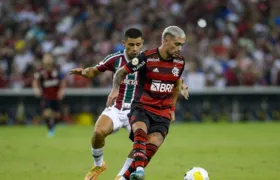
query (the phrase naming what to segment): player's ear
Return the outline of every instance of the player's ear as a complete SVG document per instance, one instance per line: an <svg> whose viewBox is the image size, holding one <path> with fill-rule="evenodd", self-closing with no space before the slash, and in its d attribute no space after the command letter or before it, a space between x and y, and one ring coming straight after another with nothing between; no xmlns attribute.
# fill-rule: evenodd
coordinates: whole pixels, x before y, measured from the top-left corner
<svg viewBox="0 0 280 180"><path fill-rule="evenodd" d="M167 37L164 37L162 41L163 44L166 44L168 41Z"/></svg>
<svg viewBox="0 0 280 180"><path fill-rule="evenodd" d="M141 47L143 47L144 43L144 39L142 39L142 42Z"/></svg>
<svg viewBox="0 0 280 180"><path fill-rule="evenodd" d="M122 44L125 46L126 41L124 40L122 40Z"/></svg>

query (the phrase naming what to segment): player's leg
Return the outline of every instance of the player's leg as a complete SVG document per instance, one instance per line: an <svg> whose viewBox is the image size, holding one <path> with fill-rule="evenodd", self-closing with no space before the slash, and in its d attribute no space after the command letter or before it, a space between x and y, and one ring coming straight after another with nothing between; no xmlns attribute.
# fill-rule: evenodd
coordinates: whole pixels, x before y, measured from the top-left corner
<svg viewBox="0 0 280 180"><path fill-rule="evenodd" d="M123 165L121 169L117 175L115 179L117 180L123 176L123 175L129 167L133 161L133 150L131 150L126 159L126 160ZM130 111L131 110L125 110L127 111L122 111L121 114L120 118L123 124L122 127L126 129L129 134L131 131L131 127L129 123L128 115Z"/></svg>
<svg viewBox="0 0 280 180"><path fill-rule="evenodd" d="M46 100L45 103L45 109L43 111L43 117L45 120L49 130L48 135L50 137L54 136L55 130L55 126L58 121L58 119L60 116L60 110L59 101L51 100Z"/></svg>
<svg viewBox="0 0 280 180"><path fill-rule="evenodd" d="M136 108L131 112L130 121L133 134L131 134L130 138L133 139L134 144L133 145L133 154L135 166L136 171L132 174L131 175L130 179L140 180L144 179L144 171L146 155L146 151L147 133L150 122L149 118L146 116L146 112L144 109L140 108Z"/></svg>
<svg viewBox="0 0 280 180"><path fill-rule="evenodd" d="M160 132L154 132L150 134L149 134L147 139L146 148L146 153L145 168L149 163L150 161L157 151L158 149L164 141L164 138ZM135 164L136 163L132 162L129 167L125 172L123 176L123 178L119 178L119 180L128 180L132 172L133 173L135 170Z"/></svg>
<svg viewBox="0 0 280 180"><path fill-rule="evenodd" d="M144 164L144 168L146 166L157 151L160 146L164 141L165 137L168 133L170 122L170 120L166 118L159 116L155 115L152 113L146 112L147 117L149 117L151 123L148 132L148 140L146 146L146 158L147 158ZM131 172L130 179L135 180L139 179L139 176L137 176L137 167L135 163L135 165L136 171L132 173ZM132 171L132 168L129 168L130 172ZM126 177L128 175L127 173Z"/></svg>
<svg viewBox="0 0 280 180"><path fill-rule="evenodd" d="M45 121L48 128L48 130L52 130L54 127L54 122L53 113L51 109L50 108L47 108L43 109L42 117Z"/></svg>
<svg viewBox="0 0 280 180"><path fill-rule="evenodd" d="M125 163L123 164L122 168L117 175L116 180L117 180L122 177L129 168L134 159L133 158L133 151L132 149L126 159ZM134 166L133 166L135 169L135 164L133 163Z"/></svg>
<svg viewBox="0 0 280 180"><path fill-rule="evenodd" d="M93 135L91 139L92 150L92 154L94 161L94 165L92 169L88 172L85 178L85 180L95 180L102 172L106 170L106 166L104 161L103 158L103 154L105 142L105 138L112 133L120 128L120 124L118 118L118 113L116 109L114 108L110 108L109 110L107 107L99 117L95 125Z"/></svg>
<svg viewBox="0 0 280 180"><path fill-rule="evenodd" d="M54 135L55 118L55 114L52 108L52 102L48 100L43 100L43 104L42 104L43 106L42 117L46 124L48 128L48 136L51 137Z"/></svg>

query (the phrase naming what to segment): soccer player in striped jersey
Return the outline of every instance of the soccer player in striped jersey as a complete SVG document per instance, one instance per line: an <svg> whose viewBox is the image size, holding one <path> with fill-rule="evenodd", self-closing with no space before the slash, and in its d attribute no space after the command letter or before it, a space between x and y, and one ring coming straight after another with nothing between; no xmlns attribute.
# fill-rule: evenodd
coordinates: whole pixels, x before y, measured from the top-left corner
<svg viewBox="0 0 280 180"><path fill-rule="evenodd" d="M170 122L174 121L174 111L180 88L182 81L180 78L184 69L185 62L183 57L179 55L185 40L185 34L183 30L176 26L169 26L162 32L162 43L159 48L148 50L142 53L117 71L114 76L112 90L108 98L106 106L108 107L112 104L113 100L119 96L119 90L123 77L127 76L128 74L138 72L139 77L137 94L132 104L129 115L131 127L132 129L130 138L134 141L133 148L133 155L134 159L129 168L119 180L127 179L134 180L144 180L144 169L163 142L168 133Z"/></svg>
<svg viewBox="0 0 280 180"><path fill-rule="evenodd" d="M130 134L131 129L129 124L127 115L130 111L131 104L135 94L137 85L138 73L133 73L135 74L130 74L124 77L121 84L119 90L119 95L116 99L114 105L106 108L99 117L95 125L93 134L92 139L92 155L94 159L94 165L92 169L86 174L85 180L96 180L100 173L106 170L106 166L103 160L103 152L105 141L105 137L117 131L121 128L126 128ZM131 28L125 31L125 37L123 43L125 50L109 55L102 61L94 67L90 67L85 69L80 68L72 69L69 73L83 76L89 78L94 78L102 72L109 71L115 72L140 54L141 49L143 45L144 40L141 31L135 28ZM126 161L118 175L119 176L123 175L133 160L132 152L128 156Z"/></svg>
<svg viewBox="0 0 280 180"><path fill-rule="evenodd" d="M36 96L41 98L42 113L42 117L45 121L47 125L48 129L48 137L53 137L55 132L55 126L58 122L60 118L60 103L64 96L64 92L66 87L66 82L64 76L61 72L60 67L54 63L54 57L50 54L46 53L43 57L42 62L42 66L34 73L33 88L35 95Z"/></svg>

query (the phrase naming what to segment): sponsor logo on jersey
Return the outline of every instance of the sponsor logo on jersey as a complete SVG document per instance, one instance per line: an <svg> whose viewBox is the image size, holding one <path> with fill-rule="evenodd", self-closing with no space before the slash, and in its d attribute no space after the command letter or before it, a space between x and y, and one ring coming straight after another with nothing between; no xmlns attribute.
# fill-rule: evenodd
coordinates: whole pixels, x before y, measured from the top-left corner
<svg viewBox="0 0 280 180"><path fill-rule="evenodd" d="M184 61L183 60L175 59L172 61L175 63L184 64Z"/></svg>
<svg viewBox="0 0 280 180"><path fill-rule="evenodd" d="M137 80L133 80L125 79L123 81L124 84L133 85L137 85Z"/></svg>
<svg viewBox="0 0 280 180"><path fill-rule="evenodd" d="M55 79L51 80L46 80L43 82L43 86L46 87L50 87L57 86L59 84L59 80L58 79Z"/></svg>
<svg viewBox="0 0 280 180"><path fill-rule="evenodd" d="M148 57L147 62L159 62L160 61L159 58L149 58Z"/></svg>
<svg viewBox="0 0 280 180"><path fill-rule="evenodd" d="M175 84L170 84L158 82L152 82L150 89L151 91L158 92L166 92L171 93L173 89L174 85Z"/></svg>
<svg viewBox="0 0 280 180"><path fill-rule="evenodd" d="M145 61L143 61L135 67L132 68L133 71L137 71L139 69L143 66L145 65ZM137 60L138 60L138 59L137 58ZM133 65L133 62L132 63Z"/></svg>

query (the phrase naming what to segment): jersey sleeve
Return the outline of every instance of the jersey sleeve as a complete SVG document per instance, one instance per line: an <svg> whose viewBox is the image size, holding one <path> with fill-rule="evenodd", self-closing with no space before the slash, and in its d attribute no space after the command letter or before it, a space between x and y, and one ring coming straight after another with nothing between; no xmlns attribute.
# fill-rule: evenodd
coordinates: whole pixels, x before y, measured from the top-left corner
<svg viewBox="0 0 280 180"><path fill-rule="evenodd" d="M102 72L109 71L114 71L114 65L116 58L117 57L113 55L109 55L105 57L104 60L99 63L95 66L98 70L98 71Z"/></svg>
<svg viewBox="0 0 280 180"><path fill-rule="evenodd" d="M134 58L123 67L128 71L126 72L132 73L137 71L141 71L145 69L146 68L146 64L147 58L144 53L141 53L138 57Z"/></svg>

